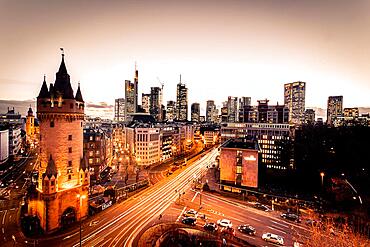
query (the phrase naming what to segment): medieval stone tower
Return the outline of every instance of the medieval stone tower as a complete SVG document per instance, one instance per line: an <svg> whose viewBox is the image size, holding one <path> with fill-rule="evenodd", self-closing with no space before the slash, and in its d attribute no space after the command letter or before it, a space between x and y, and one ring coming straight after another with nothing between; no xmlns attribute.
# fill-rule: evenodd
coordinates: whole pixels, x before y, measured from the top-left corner
<svg viewBox="0 0 370 247"><path fill-rule="evenodd" d="M26 121L26 139L29 144L34 138L35 132L35 120L31 106L30 106L27 114Z"/></svg>
<svg viewBox="0 0 370 247"><path fill-rule="evenodd" d="M75 221L78 221L88 215L88 203L89 173L87 161L83 153L83 133L84 103L79 85L75 96L73 92L70 81L70 77L67 71L64 60L64 54L62 54L62 60L54 84L50 84L49 89L46 83L45 77L39 94L37 98L37 114L40 124L39 174L37 187L38 197L29 202L29 213L39 217L41 226L45 233L50 233Z"/></svg>

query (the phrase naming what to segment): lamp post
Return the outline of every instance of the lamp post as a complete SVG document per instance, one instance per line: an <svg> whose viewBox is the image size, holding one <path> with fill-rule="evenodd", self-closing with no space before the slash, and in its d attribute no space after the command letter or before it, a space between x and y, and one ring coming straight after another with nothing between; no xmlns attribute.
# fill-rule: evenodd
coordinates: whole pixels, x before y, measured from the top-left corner
<svg viewBox="0 0 370 247"><path fill-rule="evenodd" d="M321 184L323 188L324 179L325 173L323 172L320 173L321 179Z"/></svg>
<svg viewBox="0 0 370 247"><path fill-rule="evenodd" d="M79 210L80 218L79 222L80 220L80 232L79 230L80 234L80 247L82 246L82 221L81 217L82 219L81 215L82 199L85 199L86 197L86 195L82 195L82 197L79 193L77 196L77 197L80 201L80 205Z"/></svg>

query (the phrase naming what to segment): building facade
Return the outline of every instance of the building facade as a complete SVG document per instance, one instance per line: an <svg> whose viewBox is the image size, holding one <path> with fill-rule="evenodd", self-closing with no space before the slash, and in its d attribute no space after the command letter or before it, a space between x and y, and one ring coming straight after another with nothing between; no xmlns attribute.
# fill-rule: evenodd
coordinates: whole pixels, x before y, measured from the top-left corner
<svg viewBox="0 0 370 247"><path fill-rule="evenodd" d="M88 204L89 174L87 161L83 153L83 133L84 103L79 86L75 95L71 86L70 78L65 65L63 53L61 63L57 73L55 82L48 87L44 78L40 92L37 98L37 117L40 122L39 173L37 187L37 196L31 199L28 205L28 210L30 215L36 215L40 220L41 227L45 233L50 233L67 226L72 222L78 221L88 215Z"/></svg>
<svg viewBox="0 0 370 247"><path fill-rule="evenodd" d="M30 105L28 112L27 111L26 124L26 139L27 143L32 143L35 137L35 118L33 114L33 112L31 107Z"/></svg>
<svg viewBox="0 0 370 247"><path fill-rule="evenodd" d="M284 84L284 104L287 108L288 106L289 114L289 122L290 124L299 125L303 123L304 123L305 100L305 93L306 83L304 82L298 81L296 82Z"/></svg>
<svg viewBox="0 0 370 247"><path fill-rule="evenodd" d="M330 96L328 97L327 112L327 125L333 125L335 121L336 118L344 116L343 115L343 96Z"/></svg>
<svg viewBox="0 0 370 247"><path fill-rule="evenodd" d="M125 121L125 99L123 98L117 98L119 99L115 99L114 114L114 121L118 122L122 122Z"/></svg>
<svg viewBox="0 0 370 247"><path fill-rule="evenodd" d="M150 105L149 109L150 115L152 115L157 122L159 122L163 120L162 101L162 89L159 87L151 87L150 101Z"/></svg>
<svg viewBox="0 0 370 247"><path fill-rule="evenodd" d="M200 121L200 104L198 103L193 103L191 106L191 121L197 123L201 122Z"/></svg>
<svg viewBox="0 0 370 247"><path fill-rule="evenodd" d="M4 127L0 126L0 164L2 164L6 162L8 160L9 156L9 130L6 128L2 128Z"/></svg>
<svg viewBox="0 0 370 247"><path fill-rule="evenodd" d="M315 111L312 109L306 109L305 112L305 119L304 123L307 124L311 125L315 123Z"/></svg>
<svg viewBox="0 0 370 247"><path fill-rule="evenodd" d="M215 114L217 114L216 111L216 106L214 101L212 100L207 100L206 105L206 122L210 123L214 123L215 121Z"/></svg>
<svg viewBox="0 0 370 247"><path fill-rule="evenodd" d="M176 102L172 101L167 101L166 116L166 120L170 122L174 121L176 117Z"/></svg>
<svg viewBox="0 0 370 247"><path fill-rule="evenodd" d="M176 104L177 102L176 110L177 114L176 115L176 119L179 121L187 121L188 115L188 89L187 89L185 84L181 82L181 75L180 77L180 81L177 85L177 99Z"/></svg>
<svg viewBox="0 0 370 247"><path fill-rule="evenodd" d="M149 113L150 105L150 94L148 94L142 93L142 107L145 113Z"/></svg>
<svg viewBox="0 0 370 247"><path fill-rule="evenodd" d="M259 149L256 141L239 139L230 139L221 146L220 155L220 185L221 189L229 191L236 192L240 193L243 188L258 188L258 153Z"/></svg>
<svg viewBox="0 0 370 247"><path fill-rule="evenodd" d="M227 121L230 122L237 122L238 118L238 99L239 98L230 96L228 97L227 106L227 112L228 110Z"/></svg>

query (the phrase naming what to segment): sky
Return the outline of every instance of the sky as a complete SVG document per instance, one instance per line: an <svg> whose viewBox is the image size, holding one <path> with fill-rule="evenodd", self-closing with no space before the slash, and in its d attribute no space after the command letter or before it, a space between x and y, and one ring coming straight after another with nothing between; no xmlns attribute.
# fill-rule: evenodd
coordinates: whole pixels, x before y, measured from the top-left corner
<svg viewBox="0 0 370 247"><path fill-rule="evenodd" d="M230 96L251 96L253 104L260 99L269 99L272 104L283 103L283 84L299 80L306 82L306 106L326 108L328 95L344 95L344 107L370 106L370 14L370 1L324 0L317 1L273 0L183 1L152 1L137 0L133 1L31 0L0 0L0 100L31 100L37 97L45 73L48 83L53 82L61 60L60 46L64 48L66 65L75 91L80 81L84 100L97 110L107 108L111 109L115 98L124 97L124 79L133 80L135 61L139 70L139 95L150 92L150 86L158 86L164 82L164 102L176 99L176 88L180 73L189 90L189 103L200 102L203 115L206 101L212 99L220 106Z"/></svg>

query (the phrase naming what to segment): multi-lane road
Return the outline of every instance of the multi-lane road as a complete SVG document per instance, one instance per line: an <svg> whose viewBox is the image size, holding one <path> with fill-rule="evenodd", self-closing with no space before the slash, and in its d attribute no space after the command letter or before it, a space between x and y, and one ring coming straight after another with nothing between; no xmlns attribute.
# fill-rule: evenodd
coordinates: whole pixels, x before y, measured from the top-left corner
<svg viewBox="0 0 370 247"><path fill-rule="evenodd" d="M217 155L217 148L202 156L196 159L187 166L177 171L172 175L131 198L125 202L118 204L112 208L88 221L84 222L81 241L83 246L135 246L138 235L148 224L156 219L168 208L174 203L179 196L179 194L189 190L195 178L201 175L209 164L213 162ZM79 246L79 231L77 230L69 235L53 238L43 241L39 241L39 244L44 246L51 244L54 246Z"/></svg>

